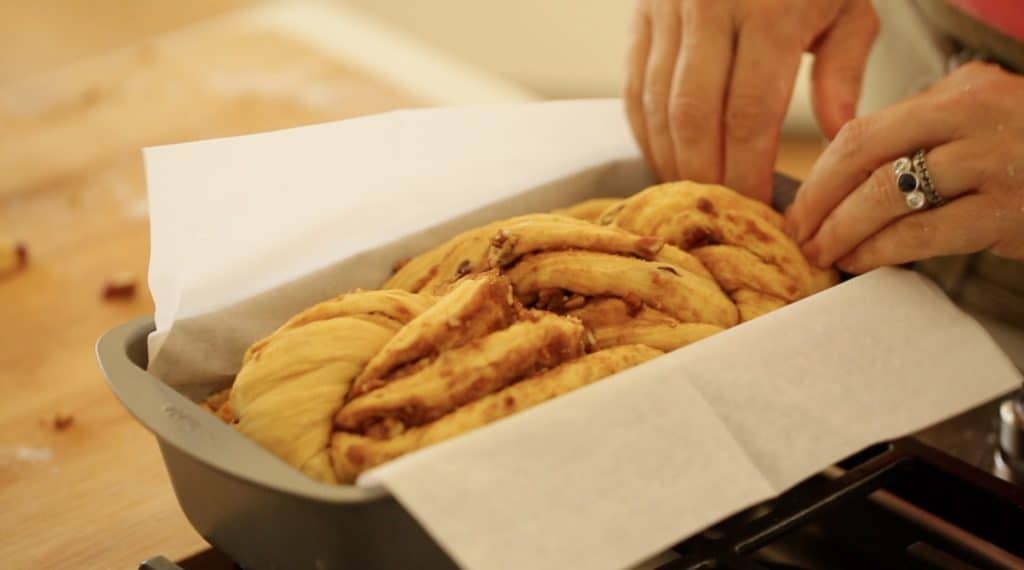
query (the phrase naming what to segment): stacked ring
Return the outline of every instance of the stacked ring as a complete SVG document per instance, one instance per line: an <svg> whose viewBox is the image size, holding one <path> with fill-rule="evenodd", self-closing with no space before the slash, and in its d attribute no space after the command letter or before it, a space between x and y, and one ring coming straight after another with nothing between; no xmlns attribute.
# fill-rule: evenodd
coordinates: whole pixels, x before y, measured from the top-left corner
<svg viewBox="0 0 1024 570"><path fill-rule="evenodd" d="M912 160L914 170L920 175L921 189L925 196L930 207L935 207L940 206L945 203L945 199L935 191L925 158L926 152L922 149L916 152Z"/></svg>
<svg viewBox="0 0 1024 570"><path fill-rule="evenodd" d="M922 177L917 170L913 162L908 157L903 157L893 162L893 172L896 177L896 184L900 191L904 193L906 203L909 208L914 211L919 210L930 204L926 194L922 190Z"/></svg>

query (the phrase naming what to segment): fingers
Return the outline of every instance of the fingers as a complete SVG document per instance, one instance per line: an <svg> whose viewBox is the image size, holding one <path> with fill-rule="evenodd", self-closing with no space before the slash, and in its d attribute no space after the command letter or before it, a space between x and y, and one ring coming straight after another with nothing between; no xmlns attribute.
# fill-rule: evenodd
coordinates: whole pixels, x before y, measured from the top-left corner
<svg viewBox="0 0 1024 570"><path fill-rule="evenodd" d="M651 18L652 32L651 45L644 78L642 103L644 112L645 121L654 169L661 180L676 180L678 176L675 161L675 150L670 129L668 113L668 102L672 84L672 77L680 47L680 31L681 25L677 3L673 1L656 1L653 5Z"/></svg>
<svg viewBox="0 0 1024 570"><path fill-rule="evenodd" d="M816 117L826 137L832 140L843 125L854 117L860 94L865 67L869 53L879 30L879 20L870 2L866 0L856 0L846 3L830 31L819 41L812 70L812 103Z"/></svg>
<svg viewBox="0 0 1024 570"><path fill-rule="evenodd" d="M638 0L633 22L632 39L627 58L627 74L625 92L625 101L626 113L635 139L648 163L653 167L654 163L649 144L643 105L643 88L649 51L651 46L651 25L647 0Z"/></svg>
<svg viewBox="0 0 1024 570"><path fill-rule="evenodd" d="M681 50L675 68L668 109L671 136L675 151L676 168L679 178L706 183L720 183L722 175L722 115L733 51L733 28L730 14L724 2L690 2L683 5Z"/></svg>
<svg viewBox="0 0 1024 570"><path fill-rule="evenodd" d="M840 268L851 273L861 273L882 266L900 264L941 255L966 254L988 249L998 243L1005 230L1004 225L1000 220L997 201L989 194L978 193L966 195L946 205L905 217L885 228L864 242L837 264Z"/></svg>
<svg viewBox="0 0 1024 570"><path fill-rule="evenodd" d="M765 202L770 202L772 177L781 127L789 102L804 46L794 36L771 29L776 23L762 18L752 18L741 24L724 116L725 132L724 138L725 158L724 184L746 195Z"/></svg>
<svg viewBox="0 0 1024 570"><path fill-rule="evenodd" d="M916 98L898 104L875 114L855 119L846 124L815 164L798 192L794 203L787 213L787 228L798 243L803 243L816 233L826 216L851 192L867 179L876 168L901 156L909 156L921 148L930 148L958 138L956 121L950 120L948 106L936 103L935 98Z"/></svg>
<svg viewBox="0 0 1024 570"><path fill-rule="evenodd" d="M827 217L814 237L804 244L803 252L810 261L826 268L848 254L864 241L896 220L914 212L906 205L905 195L897 186L891 163L886 163L844 199ZM982 156L977 142L958 141L935 148L926 155L926 163L937 193L948 200L979 187L985 180Z"/></svg>

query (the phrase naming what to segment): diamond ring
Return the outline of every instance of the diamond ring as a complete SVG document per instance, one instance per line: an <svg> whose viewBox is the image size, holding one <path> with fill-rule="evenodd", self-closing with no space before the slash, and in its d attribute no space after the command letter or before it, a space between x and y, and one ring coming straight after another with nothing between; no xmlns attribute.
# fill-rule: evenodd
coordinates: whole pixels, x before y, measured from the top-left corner
<svg viewBox="0 0 1024 570"><path fill-rule="evenodd" d="M893 172L896 178L896 184L900 191L903 192L906 204L913 211L917 211L929 205L929 201L925 193L922 188L922 177L915 167L914 163L910 158L904 157L897 160L893 163Z"/></svg>

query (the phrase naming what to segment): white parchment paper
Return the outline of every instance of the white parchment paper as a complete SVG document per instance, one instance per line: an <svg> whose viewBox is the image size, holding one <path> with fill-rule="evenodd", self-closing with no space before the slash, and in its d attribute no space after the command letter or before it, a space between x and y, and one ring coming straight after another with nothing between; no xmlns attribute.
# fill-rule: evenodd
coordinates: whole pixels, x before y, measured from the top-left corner
<svg viewBox="0 0 1024 570"><path fill-rule="evenodd" d="M359 484L385 485L459 564L476 568L615 568L635 563L738 510L780 492L838 460L873 443L912 432L1019 386L1020 375L982 329L918 274L888 268L877 271L493 425L395 461L364 475ZM494 219L566 205L587 197L634 193L650 181L640 165L617 101L581 101L404 112L258 135L146 149L152 223L151 289L157 305L157 331L150 337L150 372L194 398L229 383L247 346L303 307L353 287L374 287L384 280L395 260L420 252L466 228Z"/></svg>

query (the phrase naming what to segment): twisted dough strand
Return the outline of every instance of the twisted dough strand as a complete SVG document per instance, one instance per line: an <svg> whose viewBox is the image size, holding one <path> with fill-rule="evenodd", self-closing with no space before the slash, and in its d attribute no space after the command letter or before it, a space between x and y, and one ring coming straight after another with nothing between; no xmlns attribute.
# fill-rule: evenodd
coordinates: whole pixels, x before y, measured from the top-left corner
<svg viewBox="0 0 1024 570"><path fill-rule="evenodd" d="M746 257L747 262L726 261L721 266L730 266L730 278L745 274L745 279L774 279L781 290L754 289L786 300L798 300L836 282L836 272L815 268L806 261L796 244L782 230L782 217L766 205L744 197L725 187L684 182L674 182L651 187L623 201L602 216L602 222L639 234L659 237L671 244L700 256L696 249L709 245L726 245L740 248L733 255ZM766 264L776 269L770 277L763 276ZM755 258L761 261L761 265L748 263ZM712 269L717 279L719 274Z"/></svg>

